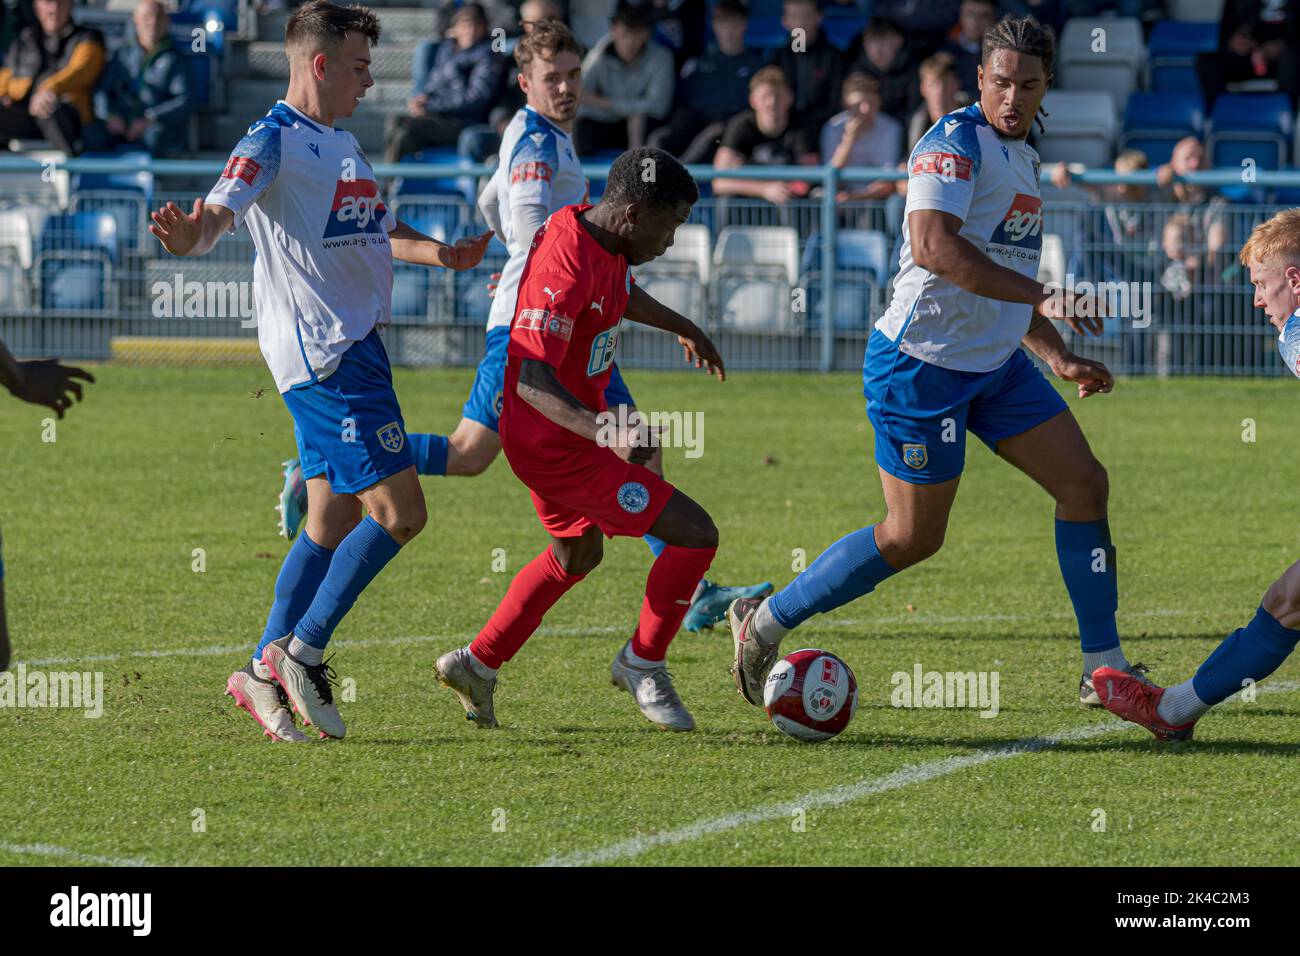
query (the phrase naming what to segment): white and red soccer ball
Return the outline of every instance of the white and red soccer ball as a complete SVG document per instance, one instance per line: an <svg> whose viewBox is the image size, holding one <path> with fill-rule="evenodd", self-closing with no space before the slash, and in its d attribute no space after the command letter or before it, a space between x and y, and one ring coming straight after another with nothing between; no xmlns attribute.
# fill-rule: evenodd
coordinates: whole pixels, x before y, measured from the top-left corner
<svg viewBox="0 0 1300 956"><path fill-rule="evenodd" d="M821 649L800 649L786 656L772 668L764 686L764 706L774 725L785 734L803 742L819 742L833 738L842 732L853 718L857 705L857 686L855 677L848 665L835 655Z"/></svg>

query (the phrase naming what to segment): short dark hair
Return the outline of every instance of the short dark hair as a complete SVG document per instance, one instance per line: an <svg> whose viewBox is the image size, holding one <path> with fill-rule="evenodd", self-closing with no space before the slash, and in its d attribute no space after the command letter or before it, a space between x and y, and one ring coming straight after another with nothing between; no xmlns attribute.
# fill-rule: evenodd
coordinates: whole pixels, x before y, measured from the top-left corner
<svg viewBox="0 0 1300 956"><path fill-rule="evenodd" d="M480 3L471 1L463 3L460 7L454 10L449 20L450 23L454 23L459 18L467 15L476 21L481 26L488 27L488 18L485 9Z"/></svg>
<svg viewBox="0 0 1300 956"><path fill-rule="evenodd" d="M748 6L741 0L718 0L713 9L713 17L747 19L749 15Z"/></svg>
<svg viewBox="0 0 1300 956"><path fill-rule="evenodd" d="M325 0L311 0L296 9L286 24L285 39L286 50L291 51L303 48L337 48L349 33L361 33L367 37L371 46L378 42L380 35L380 23L378 17L366 7L358 5L340 6Z"/></svg>
<svg viewBox="0 0 1300 956"><path fill-rule="evenodd" d="M653 147L641 147L623 152L611 165L602 202L612 204L631 203L662 208L674 206L681 201L693 206L699 200L699 189L697 183L682 164L667 151ZM646 176L647 171L652 171L652 175Z"/></svg>
<svg viewBox="0 0 1300 956"><path fill-rule="evenodd" d="M526 72L532 61L538 57L551 61L561 52L567 51L576 54L581 61L584 54L584 50L569 28L563 22L556 20L543 20L535 22L532 30L520 37L515 47L513 55L520 72Z"/></svg>
<svg viewBox="0 0 1300 956"><path fill-rule="evenodd" d="M654 20L652 13L643 6L624 3L620 3L611 19L611 23L618 23L629 29L636 30L651 30Z"/></svg>
<svg viewBox="0 0 1300 956"><path fill-rule="evenodd" d="M919 69L919 76L923 79L928 77L942 80L951 77L955 79L959 77L954 56L950 52L941 51L931 55L921 62Z"/></svg>
<svg viewBox="0 0 1300 956"><path fill-rule="evenodd" d="M861 36L863 40L873 37L882 37L890 35L902 35L901 31L893 22L886 18L877 16L870 19Z"/></svg>
<svg viewBox="0 0 1300 956"><path fill-rule="evenodd" d="M1052 76L1056 46L1054 33L1051 27L1043 24L1030 15L1017 17L1008 15L999 20L987 31L982 40L981 64L986 63L993 52L1000 50L1009 50L1022 55L1037 57L1041 60L1046 74Z"/></svg>
<svg viewBox="0 0 1300 956"><path fill-rule="evenodd" d="M845 78L842 85L842 96L846 97L855 93L880 95L880 83L876 78L864 73L852 73Z"/></svg>

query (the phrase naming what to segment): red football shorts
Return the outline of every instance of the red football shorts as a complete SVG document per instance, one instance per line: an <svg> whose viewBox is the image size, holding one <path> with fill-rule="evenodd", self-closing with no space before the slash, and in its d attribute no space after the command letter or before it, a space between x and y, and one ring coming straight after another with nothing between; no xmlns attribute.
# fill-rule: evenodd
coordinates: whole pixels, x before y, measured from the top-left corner
<svg viewBox="0 0 1300 956"><path fill-rule="evenodd" d="M549 461L545 469L530 468L527 461L509 461L513 471L529 487L537 514L549 534L560 538L580 536L593 524L598 526L606 537L624 536L641 537L647 534L675 491L674 486L642 465L629 463L618 456L612 449L593 444L588 448L566 455L562 471Z"/></svg>

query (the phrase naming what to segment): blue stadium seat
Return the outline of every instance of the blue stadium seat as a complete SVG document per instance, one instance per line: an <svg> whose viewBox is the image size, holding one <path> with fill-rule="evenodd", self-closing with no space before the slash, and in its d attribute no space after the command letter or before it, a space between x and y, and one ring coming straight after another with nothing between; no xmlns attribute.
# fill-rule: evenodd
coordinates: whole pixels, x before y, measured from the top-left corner
<svg viewBox="0 0 1300 956"><path fill-rule="evenodd" d="M1195 71L1195 63L1198 53L1215 51L1218 41L1218 24L1211 22L1180 22L1163 19L1153 27L1148 43L1148 89L1154 92L1167 93L1181 92L1194 93L1200 92L1199 80Z"/></svg>
<svg viewBox="0 0 1300 956"><path fill-rule="evenodd" d="M398 177L394 196L404 197L415 195L453 195L464 199L472 204L476 198L476 184L473 176L446 176L437 178L415 177ZM463 167L471 164L458 154L455 147L439 147L424 150L402 158L400 162L404 164L447 165Z"/></svg>
<svg viewBox="0 0 1300 956"><path fill-rule="evenodd" d="M392 298L392 315L396 318L408 318L425 319L429 313L429 295L431 284L431 270L426 267L400 262L394 262Z"/></svg>
<svg viewBox="0 0 1300 956"><path fill-rule="evenodd" d="M754 15L752 12L748 20L745 41L747 47L760 50L771 51L781 48L789 42L790 35L781 24L779 15L774 17Z"/></svg>
<svg viewBox="0 0 1300 956"><path fill-rule="evenodd" d="M1121 142L1121 148L1135 150L1142 153L1146 156L1149 168L1153 169L1170 161L1174 147L1178 140L1166 135L1161 135L1148 137L1139 135L1130 136L1126 133Z"/></svg>
<svg viewBox="0 0 1300 956"><path fill-rule="evenodd" d="M73 176L71 183L70 212L104 212L113 216L117 224L117 232L125 249L136 251L143 240L147 228L146 218L153 199L154 177L149 169L140 169L127 172L103 173L81 173ZM140 157L139 153L107 154L113 158Z"/></svg>
<svg viewBox="0 0 1300 956"><path fill-rule="evenodd" d="M1290 206L1300 206L1300 185L1295 186L1282 186L1273 188L1271 201L1276 204ZM1293 166L1282 167L1287 171L1294 173L1300 173L1300 168Z"/></svg>
<svg viewBox="0 0 1300 956"><path fill-rule="evenodd" d="M460 232L462 223L470 217L465 205L455 199L412 199L410 194L405 194L396 205L395 215L413 228L440 241L451 242Z"/></svg>
<svg viewBox="0 0 1300 956"><path fill-rule="evenodd" d="M851 10L852 16L837 16L833 18L828 15L824 20L822 28L830 42L839 49L846 51L850 50L865 28L867 21L858 16L855 10ZM827 14L831 10L844 8L829 7L825 9Z"/></svg>
<svg viewBox="0 0 1300 956"><path fill-rule="evenodd" d="M1173 93L1135 92L1130 95L1124 117L1124 129L1120 143L1120 149L1136 149L1144 153L1153 168L1167 162L1177 141L1189 135L1202 136L1205 126L1204 102L1199 93Z"/></svg>
<svg viewBox="0 0 1300 956"><path fill-rule="evenodd" d="M418 44L414 52L412 60L412 95L419 94L431 71L437 47L440 41L436 39L425 39Z"/></svg>
<svg viewBox="0 0 1300 956"><path fill-rule="evenodd" d="M1130 95L1125 113L1124 130L1169 130L1199 135L1203 132L1205 117L1203 97L1193 94L1135 92Z"/></svg>
<svg viewBox="0 0 1300 956"><path fill-rule="evenodd" d="M1213 166L1218 167L1239 167L1244 159L1252 159L1260 169L1277 169L1286 161L1293 120L1289 99L1285 94L1224 94L1217 98L1210 120L1210 134L1207 144Z"/></svg>
<svg viewBox="0 0 1300 956"><path fill-rule="evenodd" d="M35 269L39 279L41 309L52 310L103 311L116 307L112 273L120 258L117 223L111 214L104 212L80 212L50 216L46 221L42 231Z"/></svg>
<svg viewBox="0 0 1300 956"><path fill-rule="evenodd" d="M489 277L492 273L501 271L508 257L508 251L495 235L490 241L480 266L476 269L455 273L455 318L457 322L478 325L485 323L489 315L492 299L487 288ZM474 236L482 231L479 224L472 223L464 227L455 238Z"/></svg>
<svg viewBox="0 0 1300 956"><path fill-rule="evenodd" d="M885 286L889 278L889 239L885 233L871 230L837 230L835 262L835 292L833 326L840 331L861 331L869 328L872 309L873 290ZM822 237L819 231L810 235L803 252L801 266L801 286L808 290L808 331L821 329L822 318L818 311L820 305L822 258Z"/></svg>

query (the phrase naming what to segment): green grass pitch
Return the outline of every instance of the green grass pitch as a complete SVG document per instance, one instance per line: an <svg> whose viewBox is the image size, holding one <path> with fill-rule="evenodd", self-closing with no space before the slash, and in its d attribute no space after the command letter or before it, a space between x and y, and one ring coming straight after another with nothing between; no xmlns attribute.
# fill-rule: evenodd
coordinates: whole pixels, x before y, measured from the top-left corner
<svg viewBox="0 0 1300 956"><path fill-rule="evenodd" d="M278 463L292 451L291 421L262 370L150 370L107 367L51 443L42 441L41 409L1 403L5 583L16 659L50 670L102 670L107 684L100 720L69 710L0 710L0 865L135 860L164 864L531 864L549 861L637 864L1296 864L1300 798L1293 785L1300 727L1300 661L1288 661L1252 702L1233 702L1202 721L1194 744L1162 748L1146 732L1077 706L1080 649L1053 550L1052 507L1045 494L974 440L944 551L854 604L807 624L786 646L825 646L850 662L860 683L860 712L841 739L814 747L789 741L736 695L727 673L732 645L725 629L677 637L669 663L700 728L690 736L657 732L608 681L608 662L634 626L650 555L641 541L610 541L604 565L562 601L499 681L499 731L478 731L432 677L435 656L470 638L493 610L513 573L545 545L525 491L501 460L479 479L425 479L430 525L368 589L336 635L334 667L356 684L346 741L310 746L272 745L223 692L225 679L260 635L285 543L274 532ZM1069 401L1110 475L1125 650L1163 684L1184 680L1225 634L1248 620L1265 588L1300 554L1294 496L1297 437L1294 382L1122 381L1113 395ZM643 409L705 411L704 456L667 452L667 475L713 514L723 539L711 576L728 583L788 582L795 548L812 558L839 536L883 515L858 377L737 373L722 386L702 375L632 371L627 378ZM892 673L923 669L1000 673L1000 713L891 707ZM456 422L473 370L398 371L397 384L409 428L445 430ZM506 573L493 572L494 549L504 549Z"/></svg>

